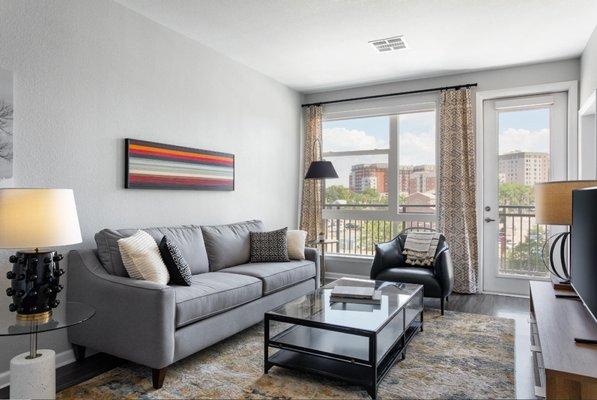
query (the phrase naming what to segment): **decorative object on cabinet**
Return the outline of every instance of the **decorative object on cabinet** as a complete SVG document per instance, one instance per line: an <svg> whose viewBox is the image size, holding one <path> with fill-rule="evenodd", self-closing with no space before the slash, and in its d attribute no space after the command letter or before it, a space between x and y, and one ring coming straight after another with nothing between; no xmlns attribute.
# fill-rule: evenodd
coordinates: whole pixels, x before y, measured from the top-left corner
<svg viewBox="0 0 597 400"><path fill-rule="evenodd" d="M572 190L597 186L597 180L580 180L578 181L555 181L536 184L534 188L536 212L535 213L536 223L546 225L557 225L570 226L572 222ZM569 267L566 261L566 244L570 233L568 229L566 231L553 234L548 237L544 245L544 251L542 252L544 264L554 277L556 285L569 284L570 278L570 274ZM558 249L559 244L560 266L559 269L554 257ZM545 250L551 241L548 260L546 260Z"/></svg>

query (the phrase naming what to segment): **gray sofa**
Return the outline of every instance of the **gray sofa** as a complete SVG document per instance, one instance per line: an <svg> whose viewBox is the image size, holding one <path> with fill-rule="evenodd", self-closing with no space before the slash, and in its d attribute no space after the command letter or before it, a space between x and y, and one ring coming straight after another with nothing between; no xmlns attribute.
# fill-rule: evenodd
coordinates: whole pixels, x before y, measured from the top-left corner
<svg viewBox="0 0 597 400"><path fill-rule="evenodd" d="M67 299L91 304L96 310L95 316L85 323L68 329L68 336L78 360L83 359L87 348L117 356L152 368L153 386L158 389L162 386L167 366L261 321L265 312L312 291L319 286L319 257L316 249L305 248L305 260L276 263L249 263L249 231L264 231L261 221L247 221L241 223L217 226L197 226L193 225L143 229L159 242L165 234L178 246L193 272L191 286L164 285L128 277L118 250L117 240L133 234L137 229L103 230L96 234L97 249L74 251L69 252L68 284Z"/></svg>

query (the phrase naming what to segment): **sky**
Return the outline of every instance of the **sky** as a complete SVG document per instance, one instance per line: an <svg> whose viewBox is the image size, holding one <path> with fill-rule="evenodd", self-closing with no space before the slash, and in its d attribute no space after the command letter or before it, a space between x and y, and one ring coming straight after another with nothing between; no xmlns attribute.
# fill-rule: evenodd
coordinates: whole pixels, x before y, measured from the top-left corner
<svg viewBox="0 0 597 400"><path fill-rule="evenodd" d="M508 152L517 150L524 151L549 153L549 135L550 117L548 108L517 111L500 112L498 124L499 128L499 154L504 154Z"/></svg>
<svg viewBox="0 0 597 400"><path fill-rule="evenodd" d="M336 121L326 121L323 125L323 152L338 151L384 149L389 149L389 116L379 116ZM399 159L400 165L435 164L435 112L425 112L421 113L403 114L399 116ZM326 180L326 186L339 185L348 186L351 166L362 163L387 163L387 155L376 155L374 156L342 157L325 157L334 164L334 166L339 175L338 179Z"/></svg>
<svg viewBox="0 0 597 400"><path fill-rule="evenodd" d="M389 116L380 116L334 121L324 121L323 126L323 152L338 151L384 149L389 149ZM499 116L499 154L517 150L526 151L549 152L549 109L530 110L501 112ZM435 112L425 112L422 113L401 114L399 118L399 165L435 164ZM377 155L373 156L343 157L325 157L334 164L340 178L326 181L327 186L340 184L348 187L351 166L360 163L387 163L387 155Z"/></svg>

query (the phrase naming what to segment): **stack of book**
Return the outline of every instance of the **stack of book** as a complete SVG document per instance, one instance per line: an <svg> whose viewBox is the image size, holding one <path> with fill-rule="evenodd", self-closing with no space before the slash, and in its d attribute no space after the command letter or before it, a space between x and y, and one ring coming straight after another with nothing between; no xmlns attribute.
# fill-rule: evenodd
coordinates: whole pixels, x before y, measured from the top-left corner
<svg viewBox="0 0 597 400"><path fill-rule="evenodd" d="M330 298L331 302L357 303L362 304L381 304L381 291L376 290L372 287L342 286L335 286L332 290Z"/></svg>

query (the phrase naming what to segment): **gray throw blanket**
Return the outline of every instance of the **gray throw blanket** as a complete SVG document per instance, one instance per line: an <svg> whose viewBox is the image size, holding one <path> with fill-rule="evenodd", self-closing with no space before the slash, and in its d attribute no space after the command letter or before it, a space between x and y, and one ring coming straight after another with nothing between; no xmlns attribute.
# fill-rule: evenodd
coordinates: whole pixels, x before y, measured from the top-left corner
<svg viewBox="0 0 597 400"><path fill-rule="evenodd" d="M406 257L406 263L411 265L428 266L433 265L437 248L439 242L440 234L436 232L415 232L411 233L407 233L403 253Z"/></svg>

